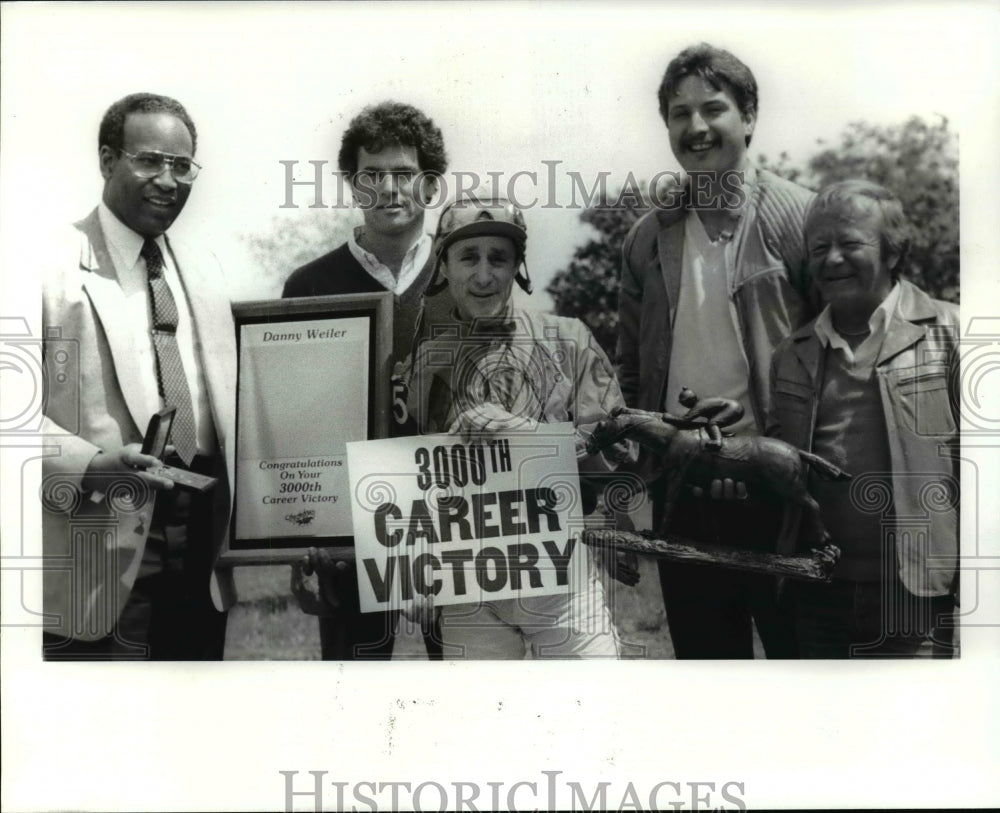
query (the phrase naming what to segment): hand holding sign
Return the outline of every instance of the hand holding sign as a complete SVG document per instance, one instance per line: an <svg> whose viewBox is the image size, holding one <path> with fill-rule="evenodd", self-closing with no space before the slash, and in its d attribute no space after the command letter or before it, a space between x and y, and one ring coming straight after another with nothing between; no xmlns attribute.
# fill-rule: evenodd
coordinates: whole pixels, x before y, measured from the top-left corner
<svg viewBox="0 0 1000 813"><path fill-rule="evenodd" d="M349 569L349 565L336 550L311 548L300 561L293 563L291 577L291 590L304 613L328 618L341 607L336 576L337 571L344 572Z"/></svg>
<svg viewBox="0 0 1000 813"><path fill-rule="evenodd" d="M418 594L407 606L403 608L402 613L407 620L419 625L423 628L429 628L434 618L435 608L433 595L426 596Z"/></svg>
<svg viewBox="0 0 1000 813"><path fill-rule="evenodd" d="M538 422L528 417L514 415L495 403L487 402L469 408L460 413L449 429L449 434L458 434L467 442L480 435L495 435L511 432L532 432L537 428Z"/></svg>

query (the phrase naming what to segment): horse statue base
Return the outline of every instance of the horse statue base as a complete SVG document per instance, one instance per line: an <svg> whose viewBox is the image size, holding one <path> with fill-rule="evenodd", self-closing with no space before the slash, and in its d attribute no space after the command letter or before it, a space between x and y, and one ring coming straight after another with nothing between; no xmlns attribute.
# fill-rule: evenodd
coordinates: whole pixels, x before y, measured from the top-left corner
<svg viewBox="0 0 1000 813"><path fill-rule="evenodd" d="M715 544L698 542L670 534L661 538L651 532L634 532L612 529L588 529L581 532L581 540L589 546L611 550L624 550L673 561L710 565L741 571L802 580L830 582L840 551L829 543L822 548L813 550L812 555L785 555L747 550Z"/></svg>

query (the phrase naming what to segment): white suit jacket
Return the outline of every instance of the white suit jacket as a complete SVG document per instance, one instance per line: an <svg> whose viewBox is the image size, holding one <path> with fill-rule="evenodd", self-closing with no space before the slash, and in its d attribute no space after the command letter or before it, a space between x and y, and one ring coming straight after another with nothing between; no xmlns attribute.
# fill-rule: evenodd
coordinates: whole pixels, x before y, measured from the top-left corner
<svg viewBox="0 0 1000 813"><path fill-rule="evenodd" d="M142 558L157 494L137 478L126 476L102 485L103 496L82 490L80 483L90 460L98 451L142 441L148 419L141 394L136 354L120 314L127 305L95 210L68 233L66 242L43 248L43 355L47 386L43 432L47 435L42 482L44 574L44 607L47 631L82 640L94 640L110 633L132 589ZM222 271L213 255L167 241L187 298L200 346L199 362L208 393L220 451L213 474L220 479L214 493L212 540L216 557L227 532L232 506L236 361L235 334L230 304L222 291ZM215 605L222 611L235 601L231 570L214 569L209 586Z"/></svg>

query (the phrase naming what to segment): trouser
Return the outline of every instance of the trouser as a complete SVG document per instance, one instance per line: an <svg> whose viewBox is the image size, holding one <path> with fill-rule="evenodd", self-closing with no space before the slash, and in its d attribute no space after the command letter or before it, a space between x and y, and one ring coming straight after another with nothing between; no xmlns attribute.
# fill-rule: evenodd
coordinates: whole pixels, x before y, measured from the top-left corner
<svg viewBox="0 0 1000 813"><path fill-rule="evenodd" d="M676 659L753 659L753 624L757 628L767 659L797 658L794 624L786 602L780 602L775 577L723 569L712 566L658 560L658 568L667 619ZM781 517L778 507L766 504L687 498L678 501L671 514L668 532L692 539L734 547L773 552Z"/></svg>
<svg viewBox="0 0 1000 813"><path fill-rule="evenodd" d="M828 584L800 583L791 586L794 614L802 658L928 657L954 658L955 599L953 595L921 597L911 595L894 572L890 577L881 581L863 582L836 580Z"/></svg>
<svg viewBox="0 0 1000 813"><path fill-rule="evenodd" d="M217 611L211 599L209 590L213 551L211 535L213 495L175 488L158 494L138 576L111 634L96 641L84 642L46 633L43 637L43 652L46 660L222 660L224 650L227 613ZM212 470L212 458L199 456L192 462L191 470L206 474ZM171 465L182 465L179 460L170 460Z"/></svg>
<svg viewBox="0 0 1000 813"><path fill-rule="evenodd" d="M392 656L399 611L361 613L355 562L345 560L348 565L344 570L335 569L326 574L320 574L320 578L330 578L334 582L332 591L341 602L341 606L330 616L318 617L322 659L347 661L360 660L389 660ZM441 634L435 622L429 621L422 626L423 637L429 660L440 660L442 656Z"/></svg>
<svg viewBox="0 0 1000 813"><path fill-rule="evenodd" d="M476 605L448 605L441 608L441 632L447 659L463 660L524 659L529 652L534 659L575 658L619 658L617 638L606 603L596 561L588 549L579 571L580 575L572 579L570 593L482 602Z"/></svg>
<svg viewBox="0 0 1000 813"><path fill-rule="evenodd" d="M769 576L736 572L704 566L662 561L658 562L661 589L676 659L749 659L754 657L752 624L756 624L766 656L772 659L797 658L793 626L790 615L777 601L775 579Z"/></svg>

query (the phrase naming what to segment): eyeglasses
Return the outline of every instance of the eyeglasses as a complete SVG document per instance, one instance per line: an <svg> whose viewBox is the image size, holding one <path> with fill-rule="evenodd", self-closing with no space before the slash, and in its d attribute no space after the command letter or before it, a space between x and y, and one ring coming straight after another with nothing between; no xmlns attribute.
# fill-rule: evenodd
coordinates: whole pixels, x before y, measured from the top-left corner
<svg viewBox="0 0 1000 813"><path fill-rule="evenodd" d="M168 166L173 178L177 183L186 184L192 183L199 173L201 166L188 157L168 154L157 151L141 151L134 155L121 148L120 152L130 160L134 174L141 179L149 179L160 176Z"/></svg>

